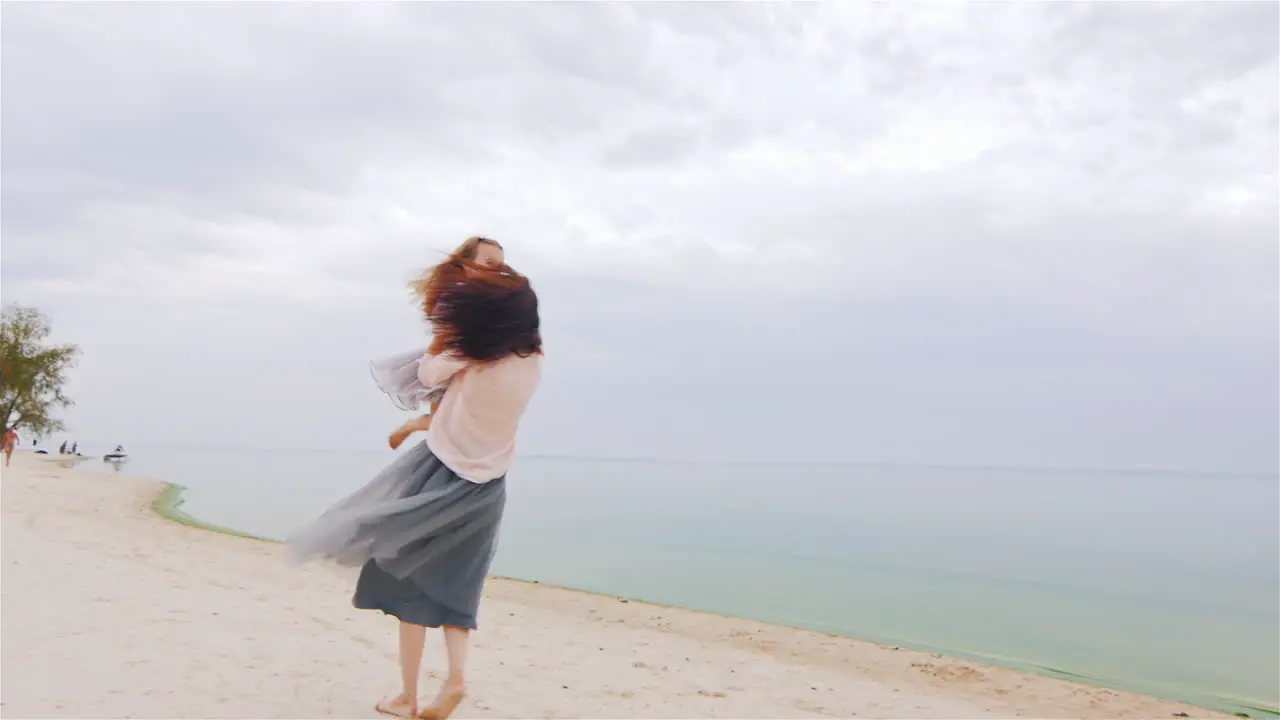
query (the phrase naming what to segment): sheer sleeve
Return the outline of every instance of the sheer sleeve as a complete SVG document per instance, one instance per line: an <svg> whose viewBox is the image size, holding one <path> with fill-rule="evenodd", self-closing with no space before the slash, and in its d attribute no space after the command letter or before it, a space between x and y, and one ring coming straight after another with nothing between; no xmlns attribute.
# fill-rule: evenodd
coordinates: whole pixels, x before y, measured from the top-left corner
<svg viewBox="0 0 1280 720"><path fill-rule="evenodd" d="M423 386L434 387L442 387L448 384L452 377L467 367L468 361L446 354L424 357L418 368L418 377Z"/></svg>
<svg viewBox="0 0 1280 720"><path fill-rule="evenodd" d="M380 390L388 395L397 408L408 411L413 411L428 404L435 395L443 394L447 381L428 385L422 382L419 371L427 349L419 349L398 354L370 362L370 372L375 383Z"/></svg>

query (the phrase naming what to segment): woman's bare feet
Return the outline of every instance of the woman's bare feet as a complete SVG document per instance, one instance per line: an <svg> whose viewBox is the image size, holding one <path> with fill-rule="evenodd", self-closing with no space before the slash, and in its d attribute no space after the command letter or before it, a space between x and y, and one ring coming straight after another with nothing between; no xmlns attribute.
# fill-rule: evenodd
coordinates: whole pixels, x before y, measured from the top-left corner
<svg viewBox="0 0 1280 720"><path fill-rule="evenodd" d="M403 694L397 696L385 698L379 701L375 706L376 711L382 714L397 717L415 717L417 714L417 698L408 698Z"/></svg>
<svg viewBox="0 0 1280 720"><path fill-rule="evenodd" d="M418 717L427 720L447 720L458 707L466 695L466 685L446 683L432 703L425 708L419 713Z"/></svg>

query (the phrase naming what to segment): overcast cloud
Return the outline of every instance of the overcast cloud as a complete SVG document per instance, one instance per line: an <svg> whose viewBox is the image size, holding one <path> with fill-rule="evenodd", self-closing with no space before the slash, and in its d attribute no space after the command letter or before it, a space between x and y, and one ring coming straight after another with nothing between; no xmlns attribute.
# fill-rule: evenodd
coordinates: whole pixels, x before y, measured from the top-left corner
<svg viewBox="0 0 1280 720"><path fill-rule="evenodd" d="M467 235L488 234L507 244L509 261L532 276L543 300L548 374L522 434L527 453L1275 470L1280 452L1280 268L1278 3L1197 3L805 4L5 3L2 28L3 300L37 305L52 315L58 335L85 348L73 387L72 433L88 442L376 448L399 417L368 381L367 359L427 343L404 282Z"/></svg>

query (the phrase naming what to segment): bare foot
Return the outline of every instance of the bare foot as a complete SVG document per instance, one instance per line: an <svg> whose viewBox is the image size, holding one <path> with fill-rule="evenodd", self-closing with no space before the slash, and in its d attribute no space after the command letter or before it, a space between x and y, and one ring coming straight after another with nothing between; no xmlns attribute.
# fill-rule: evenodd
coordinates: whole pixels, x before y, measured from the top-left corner
<svg viewBox="0 0 1280 720"><path fill-rule="evenodd" d="M417 698L408 698L403 694L397 696L383 699L378 702L375 706L376 711L382 714L398 717L413 717L417 715Z"/></svg>
<svg viewBox="0 0 1280 720"><path fill-rule="evenodd" d="M388 439L391 449L395 450L402 444L407 437L415 432L422 431L427 431L431 425L432 416L428 415L424 415L408 421L391 433Z"/></svg>
<svg viewBox="0 0 1280 720"><path fill-rule="evenodd" d="M447 720L457 708L466 695L466 689L464 685L445 685L441 690L436 699L419 713L418 717L427 720Z"/></svg>
<svg viewBox="0 0 1280 720"><path fill-rule="evenodd" d="M390 449L395 450L414 432L415 428L410 427L411 423L407 423L391 433L388 438Z"/></svg>

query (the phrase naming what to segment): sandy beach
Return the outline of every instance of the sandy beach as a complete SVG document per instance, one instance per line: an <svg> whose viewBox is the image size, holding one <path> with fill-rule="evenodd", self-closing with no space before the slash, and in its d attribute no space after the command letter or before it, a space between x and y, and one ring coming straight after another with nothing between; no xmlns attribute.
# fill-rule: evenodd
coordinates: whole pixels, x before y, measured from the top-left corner
<svg viewBox="0 0 1280 720"><path fill-rule="evenodd" d="M397 677L394 620L349 606L355 572L326 565L292 566L279 545L189 527L155 515L150 505L165 486L155 481L61 466L55 458L19 453L0 479L3 551L0 712L4 717L372 718L374 701L395 689ZM1151 718L1224 716L1182 704L848 639L497 578L489 584L472 655L471 693L457 717L515 718L976 718L980 717ZM443 647L428 639L424 696L434 692L434 668L443 668Z"/></svg>

